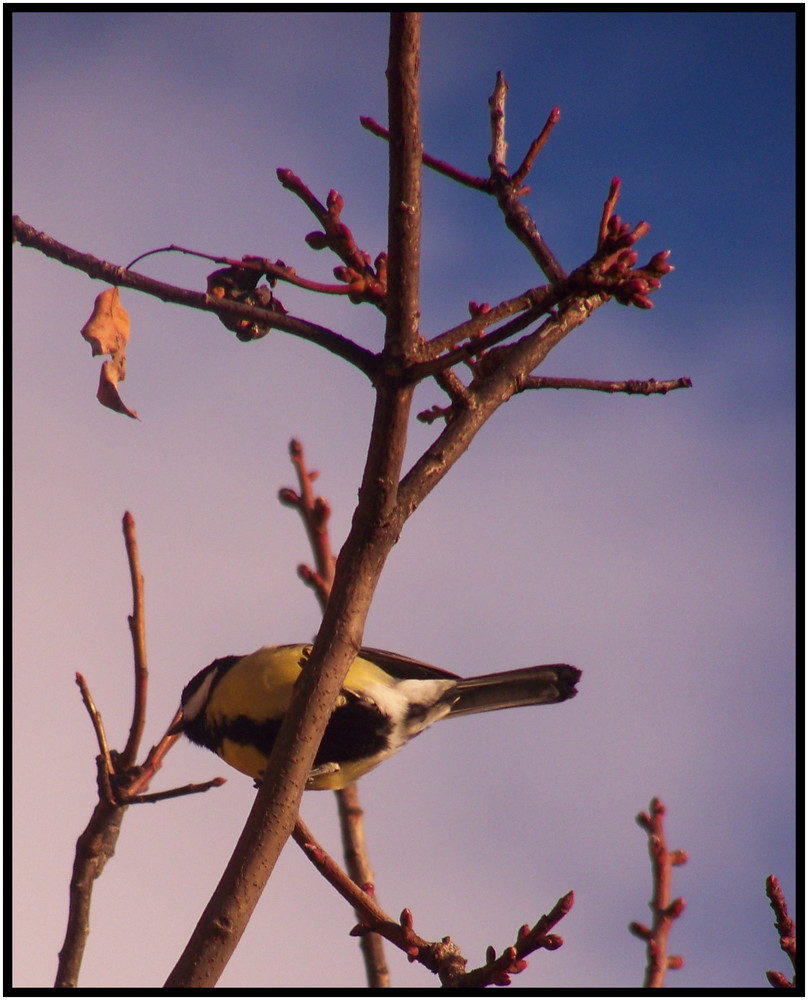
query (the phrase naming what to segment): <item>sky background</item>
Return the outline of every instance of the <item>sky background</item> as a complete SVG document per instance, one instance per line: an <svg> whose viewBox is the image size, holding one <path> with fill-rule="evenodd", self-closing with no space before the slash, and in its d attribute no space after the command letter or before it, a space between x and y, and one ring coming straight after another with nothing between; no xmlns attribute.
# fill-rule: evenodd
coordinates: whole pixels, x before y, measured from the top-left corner
<svg viewBox="0 0 808 1000"><path fill-rule="evenodd" d="M611 379L691 376L694 389L651 398L576 392L527 392L501 409L409 523L388 561L367 624L364 641L467 674L563 660L584 670L578 698L561 706L464 719L436 727L360 783L379 901L393 916L409 906L422 937L452 936L474 968L574 888L576 905L560 927L564 948L532 957L519 987L639 987L646 956L626 925L649 919L650 871L645 836L633 819L657 795L666 803L668 844L691 855L672 886L688 903L669 940L686 965L667 977L668 987L764 987L766 968L786 969L763 886L773 872L796 910L795 839L795 42L803 30L794 13L646 13L426 13L421 62L424 148L470 173L485 174L489 146L488 101L498 69L510 83L506 120L512 170L556 104L562 118L534 168L527 206L567 270L591 255L610 178L623 178L622 217L652 223L639 257L670 248L675 266L647 313L610 303L551 353L541 373ZM79 334L102 285L27 248L13 247L13 677L14 986L50 987L63 937L74 845L95 804L95 739L73 678L85 674L114 747L123 749L131 712L130 585L120 525L125 509L135 515L146 590L150 683L146 749L165 731L186 680L215 657L314 636L319 608L294 571L310 555L296 513L277 504L277 489L295 483L287 443L299 437L331 507L334 546L346 535L360 479L374 398L365 378L324 351L280 333L243 345L213 317L122 290L133 328L122 395L142 420L116 415L95 402L99 363ZM380 13L98 13L12 15L13 211L60 241L118 264L171 242L219 255L281 258L304 275L328 281L335 260L304 245L315 220L275 179L276 167L291 167L323 201L330 187L345 197L344 220L373 257L386 245L386 145L359 127L360 114L386 122L387 17ZM116 854L97 884L80 986L149 988L163 984L219 878L254 798L251 782L234 771L218 791L128 811ZM360 987L365 979L351 913L290 842L220 987ZM494 304L543 281L489 198L425 173L421 329L430 337L464 319L469 299ZM279 288L285 307L377 349L384 329L376 310ZM224 774L227 766L195 747L172 750L152 791ZM175 254L142 261L143 273L201 291L211 264ZM331 793L306 793L302 815L328 849L340 855L335 806ZM431 987L432 976L388 948L393 986ZM413 421L407 468L437 432ZM423 386L413 412L444 400L434 385Z"/></svg>

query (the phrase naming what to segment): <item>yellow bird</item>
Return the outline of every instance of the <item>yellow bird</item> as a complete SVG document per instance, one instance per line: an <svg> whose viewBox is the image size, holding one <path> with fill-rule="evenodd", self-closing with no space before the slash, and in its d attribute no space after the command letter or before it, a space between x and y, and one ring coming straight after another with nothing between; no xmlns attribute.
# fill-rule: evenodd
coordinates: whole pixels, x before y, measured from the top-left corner
<svg viewBox="0 0 808 1000"><path fill-rule="evenodd" d="M573 698L581 671L569 665L552 664L464 678L397 654L363 647L350 667L316 755L307 788L339 790L402 748L407 742L439 719L526 705L550 704ZM298 678L312 649L311 645L266 646L247 656L228 656L214 660L185 686L181 700L181 719L174 728L195 743L213 751L230 765L260 782Z"/></svg>

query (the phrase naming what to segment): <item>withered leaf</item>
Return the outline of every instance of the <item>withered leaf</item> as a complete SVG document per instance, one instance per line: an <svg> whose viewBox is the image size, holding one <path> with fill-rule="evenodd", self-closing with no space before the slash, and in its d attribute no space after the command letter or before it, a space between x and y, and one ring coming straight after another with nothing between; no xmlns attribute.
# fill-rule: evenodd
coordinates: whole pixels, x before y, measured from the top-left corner
<svg viewBox="0 0 808 1000"><path fill-rule="evenodd" d="M102 363L97 398L101 404L115 411L137 419L137 413L124 405L118 392L117 384L125 379L126 367L125 351L130 332L130 320L127 312L120 302L119 288L113 287L102 292L96 297L92 314L81 330L81 334L91 346L93 356L110 355L111 360Z"/></svg>
<svg viewBox="0 0 808 1000"><path fill-rule="evenodd" d="M108 354L112 355L120 351L124 351L129 338L130 324L128 314L120 302L119 288L113 287L102 292L96 297L92 314L81 330L82 337L91 344L93 356Z"/></svg>
<svg viewBox="0 0 808 1000"><path fill-rule="evenodd" d="M134 419L139 419L136 411L129 409L123 402L118 391L118 382L125 378L125 358L121 357L107 361L102 364L97 394L97 398L101 404L115 411L126 415Z"/></svg>

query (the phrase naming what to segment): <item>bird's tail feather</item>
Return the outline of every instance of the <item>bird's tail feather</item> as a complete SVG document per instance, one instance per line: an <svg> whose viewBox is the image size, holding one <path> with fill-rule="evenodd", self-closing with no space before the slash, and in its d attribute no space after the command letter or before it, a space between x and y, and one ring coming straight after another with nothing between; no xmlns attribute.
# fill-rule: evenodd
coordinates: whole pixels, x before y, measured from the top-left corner
<svg viewBox="0 0 808 1000"><path fill-rule="evenodd" d="M581 675L577 668L564 664L550 664L461 679L451 693L454 701L450 710L450 716L469 714L527 705L546 704L563 701L575 696L576 692L575 686Z"/></svg>

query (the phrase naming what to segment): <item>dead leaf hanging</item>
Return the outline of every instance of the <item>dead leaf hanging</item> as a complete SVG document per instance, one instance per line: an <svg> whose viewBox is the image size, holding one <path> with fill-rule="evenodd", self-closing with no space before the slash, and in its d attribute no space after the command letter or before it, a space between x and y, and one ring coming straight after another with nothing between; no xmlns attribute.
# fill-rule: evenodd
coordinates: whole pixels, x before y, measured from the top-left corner
<svg viewBox="0 0 808 1000"><path fill-rule="evenodd" d="M119 288L113 287L102 292L96 297L92 314L81 330L81 334L91 346L93 356L110 355L111 360L104 362L101 369L97 398L101 404L115 411L137 419L137 414L123 403L118 392L118 382L125 380L126 368L125 352L130 332L130 320L127 312L120 302Z"/></svg>

